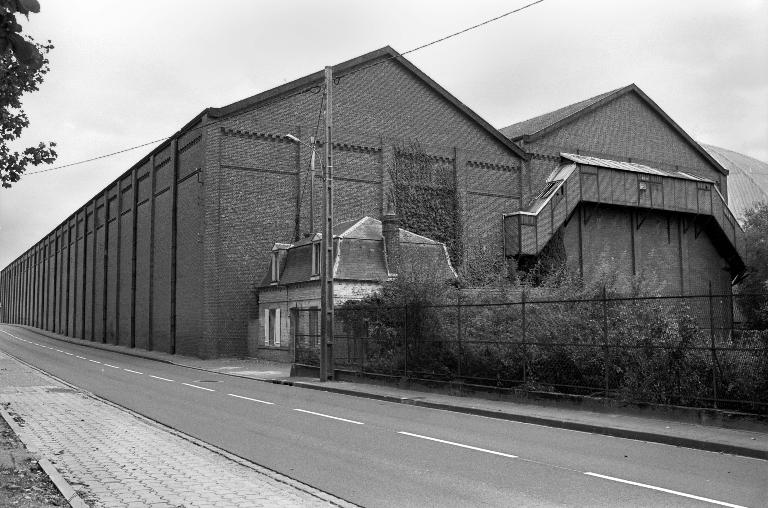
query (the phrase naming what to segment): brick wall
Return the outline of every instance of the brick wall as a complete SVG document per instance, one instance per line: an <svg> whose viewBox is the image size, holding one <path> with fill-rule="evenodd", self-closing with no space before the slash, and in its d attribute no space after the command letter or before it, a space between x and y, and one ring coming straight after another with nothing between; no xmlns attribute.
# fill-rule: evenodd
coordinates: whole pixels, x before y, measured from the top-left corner
<svg viewBox="0 0 768 508"><path fill-rule="evenodd" d="M309 230L309 150L282 137L289 132L305 140L314 133L322 95L306 93L253 108L216 123L191 125L191 130L147 156L72 215L33 248L2 271L3 320L32 323L47 329L89 340L210 357L247 354L249 331L258 315L253 285L259 281L272 242L290 240ZM394 151L416 141L428 152L442 155L454 174L464 215L462 234L481 233L500 245L500 214L520 208L520 158L396 61L388 62L342 77L335 87L334 105L336 174L335 213L337 221L368 215L379 217L383 214ZM321 182L316 182L315 222L319 227ZM321 168L322 148L317 167Z"/></svg>
<svg viewBox="0 0 768 508"><path fill-rule="evenodd" d="M726 264L707 233L705 220L696 222L693 215L639 210L604 205L580 204L563 228L568 267L576 272L583 270L584 277L593 278L598 275L602 265L609 267L619 275L619 280L627 284L633 275L643 276L654 288L665 294L707 295L711 282L713 294L729 294L731 289L730 276L723 268Z"/></svg>
<svg viewBox="0 0 768 508"><path fill-rule="evenodd" d="M205 195L206 210L205 257L206 355L215 356L245 354L248 330L258 330L254 284L262 279L269 250L275 241L292 241L298 235L309 232L309 150L282 137L287 132L307 141L314 132L322 95L307 93L233 116L208 131ZM394 149L404 149L416 140L426 152L445 157L449 167L465 185L463 191L471 196L465 209L467 229L492 235L501 250L500 230L501 212L519 209L519 159L495 139L394 61L342 78L334 90L334 168L335 172L334 207L335 223L368 215L381 218L386 198ZM315 222L320 227L322 181L316 182ZM323 158L322 146L317 160L318 176ZM463 158L457 163L456 152L460 150Z"/></svg>
<svg viewBox="0 0 768 508"><path fill-rule="evenodd" d="M137 164L64 221L47 236L1 272L3 305L13 304L13 313L3 312L3 321L33 325L62 334L87 340L172 351L173 333L171 325L174 315L172 298L174 274L183 282L175 289L183 308L182 341L200 342L200 319L202 295L199 276L202 256L201 227L199 208L200 184L197 179L201 165L200 131L192 131ZM181 263L174 272L172 256L174 243L179 240ZM173 211L177 206L184 215L176 232Z"/></svg>

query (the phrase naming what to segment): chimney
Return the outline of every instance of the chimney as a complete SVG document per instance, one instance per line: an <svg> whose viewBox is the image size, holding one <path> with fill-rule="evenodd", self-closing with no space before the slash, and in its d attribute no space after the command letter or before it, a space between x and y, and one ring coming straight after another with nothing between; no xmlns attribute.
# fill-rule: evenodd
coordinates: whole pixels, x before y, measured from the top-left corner
<svg viewBox="0 0 768 508"><path fill-rule="evenodd" d="M400 250L399 219L397 215L388 211L382 218L382 233L384 241L385 257L387 263L389 274L397 274L400 268Z"/></svg>

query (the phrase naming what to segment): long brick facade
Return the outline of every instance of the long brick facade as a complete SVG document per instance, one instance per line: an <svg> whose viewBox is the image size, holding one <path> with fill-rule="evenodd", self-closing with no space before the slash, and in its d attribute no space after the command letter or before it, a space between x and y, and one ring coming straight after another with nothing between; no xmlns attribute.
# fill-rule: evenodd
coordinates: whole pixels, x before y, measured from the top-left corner
<svg viewBox="0 0 768 508"><path fill-rule="evenodd" d="M206 357L246 355L248 329L258 323L255 284L261 279L264 255L277 240L291 239L309 230L308 149L289 140L288 133L307 141L315 132L321 107L322 72L223 108L209 108L101 192L3 271L0 280L3 322L27 324L86 340ZM457 236L486 236L501 245L501 212L520 209L522 151L389 47L334 67L337 78L334 90L335 217L338 222L367 215L381 218L393 183L390 174L399 152L408 151L415 141L440 167L447 168L457 184L457 199L463 219ZM321 216L318 198L314 217Z"/></svg>
<svg viewBox="0 0 768 508"><path fill-rule="evenodd" d="M257 330L259 317L255 288L263 275L265 255L275 242L298 238L305 232L319 229L320 199L315 200L315 228L309 224L309 149L290 140L286 133L307 141L316 131L321 110L323 76L320 72L222 108L208 108L81 207L0 273L1 322L26 324L81 339L203 357L234 356L248 354L248 329ZM428 158L433 169L447 180L456 220L440 231L452 238L434 238L461 249L477 241L503 249L502 214L523 210L556 165L561 151L596 153L675 166L715 179L725 195L726 176L644 102L627 93L539 140L513 142L483 120L393 50L387 47L334 67L335 222L366 216L381 218L397 185L392 176L402 156L418 147ZM691 285L700 271L720 269L717 251L695 242L708 242L706 235L678 243L701 255L698 263L678 254L664 268L674 271L680 259L688 263ZM611 220L624 230L626 219L603 213L590 224L585 223L583 241L601 245L620 237L597 226ZM639 228L635 248L640 256L648 250L643 234L655 235L656 219L646 219L646 230ZM565 243L572 242L573 218L564 229ZM425 177L424 188L441 190L440 184ZM672 243L652 255L664 257L673 251ZM586 244L583 260L600 253ZM679 238L671 225L670 238Z"/></svg>

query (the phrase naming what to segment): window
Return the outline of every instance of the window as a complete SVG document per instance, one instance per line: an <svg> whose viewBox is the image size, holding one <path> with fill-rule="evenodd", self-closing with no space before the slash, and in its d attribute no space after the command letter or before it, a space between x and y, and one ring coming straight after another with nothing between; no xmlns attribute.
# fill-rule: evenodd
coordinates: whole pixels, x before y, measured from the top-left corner
<svg viewBox="0 0 768 508"><path fill-rule="evenodd" d="M264 321L265 345L274 346L279 347L281 342L281 333L280 308L274 309L264 309Z"/></svg>
<svg viewBox="0 0 768 508"><path fill-rule="evenodd" d="M279 280L279 251L276 250L272 252L271 273L271 279L273 283L277 283Z"/></svg>
<svg viewBox="0 0 768 508"><path fill-rule="evenodd" d="M312 275L314 276L320 274L321 260L322 256L321 255L321 242L314 242L312 245Z"/></svg>

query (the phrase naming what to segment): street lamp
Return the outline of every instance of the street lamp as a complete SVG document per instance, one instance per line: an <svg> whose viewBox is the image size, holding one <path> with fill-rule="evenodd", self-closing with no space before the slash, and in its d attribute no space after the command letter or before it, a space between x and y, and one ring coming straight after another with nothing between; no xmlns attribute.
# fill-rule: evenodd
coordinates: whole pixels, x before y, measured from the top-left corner
<svg viewBox="0 0 768 508"><path fill-rule="evenodd" d="M327 164L322 166L324 183L323 232L321 239L321 261L320 265L321 293L321 326L319 379L322 383L329 379L329 362L331 364L330 371L330 377L333 377L332 357L333 327L333 289L332 256L333 242L332 229L326 224L332 221L332 199L331 195L332 181L332 173ZM311 150L310 185L310 234L315 233L314 207L315 209L314 189L316 153L316 140L313 135L308 143L291 134L284 134L287 139L307 147Z"/></svg>
<svg viewBox="0 0 768 508"><path fill-rule="evenodd" d="M315 181L316 142L315 137L311 135L309 144L303 141L297 137L291 134L285 134L285 137L297 143L308 147L311 151L310 180L310 215L309 220L310 224L309 233L311 234L315 232L315 222L314 218L315 202L315 191L314 187Z"/></svg>

